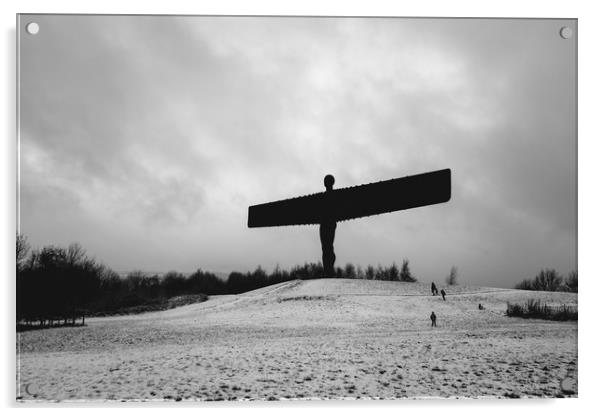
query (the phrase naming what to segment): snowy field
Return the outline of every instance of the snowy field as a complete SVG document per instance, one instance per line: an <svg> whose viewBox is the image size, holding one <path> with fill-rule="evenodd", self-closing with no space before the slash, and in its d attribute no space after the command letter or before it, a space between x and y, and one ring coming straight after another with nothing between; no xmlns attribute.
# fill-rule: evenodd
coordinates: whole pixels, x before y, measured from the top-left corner
<svg viewBox="0 0 602 416"><path fill-rule="evenodd" d="M131 316L86 319L86 327L44 329L17 334L17 391L19 400L58 400L62 401L99 400L258 400L370 398L379 399L426 397L556 397L577 396L577 323L521 319L504 316L507 301L522 302L534 297L550 304L577 304L577 294L457 286L446 288L447 302L430 294L430 284L336 279L287 282L239 295L213 296L206 302L164 311ZM438 327L432 329L429 317L432 311L436 312ZM480 302L486 310L477 309Z"/></svg>

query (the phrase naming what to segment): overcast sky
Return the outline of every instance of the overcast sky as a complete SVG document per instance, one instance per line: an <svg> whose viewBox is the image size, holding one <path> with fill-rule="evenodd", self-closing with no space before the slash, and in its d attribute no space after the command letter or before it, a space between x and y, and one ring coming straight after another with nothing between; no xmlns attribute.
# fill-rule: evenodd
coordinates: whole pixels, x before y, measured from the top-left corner
<svg viewBox="0 0 602 416"><path fill-rule="evenodd" d="M448 203L340 223L335 240L337 264L386 265L408 258L412 272L422 281L442 281L452 265L458 266L460 282L508 287L548 266L564 273L576 269L576 35L567 40L559 36L560 27L569 26L576 32L575 20L502 20L163 17L23 16L20 38L20 227L32 245L81 243L97 260L118 271L192 271L198 268L219 272L246 271L260 264L269 269L322 260L317 226L247 229L247 206L322 191L324 174L332 173L338 188L450 167L452 174L452 197ZM31 20L41 24L38 35L27 35L22 28Z"/></svg>

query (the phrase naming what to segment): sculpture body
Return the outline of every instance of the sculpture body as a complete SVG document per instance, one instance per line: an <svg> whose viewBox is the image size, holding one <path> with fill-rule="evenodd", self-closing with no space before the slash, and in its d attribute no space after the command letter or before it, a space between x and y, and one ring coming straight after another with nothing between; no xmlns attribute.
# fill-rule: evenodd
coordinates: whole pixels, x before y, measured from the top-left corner
<svg viewBox="0 0 602 416"><path fill-rule="evenodd" d="M320 239L322 246L322 262L326 276L334 276L334 264L336 257L334 251L334 240L337 222L390 212L447 202L451 197L451 169L442 170L346 188L333 189L334 179L333 175L327 175L324 179L325 192L251 206L248 211L248 228L258 227L320 224Z"/></svg>

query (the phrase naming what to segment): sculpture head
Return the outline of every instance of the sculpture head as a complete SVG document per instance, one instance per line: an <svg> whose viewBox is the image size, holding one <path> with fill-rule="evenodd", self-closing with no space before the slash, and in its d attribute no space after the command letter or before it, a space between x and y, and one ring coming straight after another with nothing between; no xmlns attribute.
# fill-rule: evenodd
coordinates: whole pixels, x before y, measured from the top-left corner
<svg viewBox="0 0 602 416"><path fill-rule="evenodd" d="M324 186L326 187L327 191L331 191L335 182L335 179L333 175L332 175L329 174L324 177Z"/></svg>

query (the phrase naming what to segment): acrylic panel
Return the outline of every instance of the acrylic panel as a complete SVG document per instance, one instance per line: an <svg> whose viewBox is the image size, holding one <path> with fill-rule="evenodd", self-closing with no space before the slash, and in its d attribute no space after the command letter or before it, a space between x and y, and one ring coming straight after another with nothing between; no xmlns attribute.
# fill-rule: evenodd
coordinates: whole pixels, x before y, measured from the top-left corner
<svg viewBox="0 0 602 416"><path fill-rule="evenodd" d="M17 17L18 68L17 385L18 401L172 401L451 398L545 398L577 396L577 20L467 18L81 15L23 14Z"/></svg>

